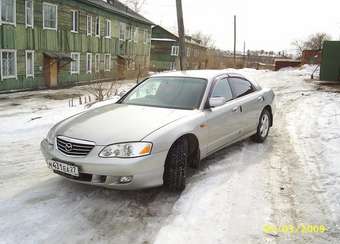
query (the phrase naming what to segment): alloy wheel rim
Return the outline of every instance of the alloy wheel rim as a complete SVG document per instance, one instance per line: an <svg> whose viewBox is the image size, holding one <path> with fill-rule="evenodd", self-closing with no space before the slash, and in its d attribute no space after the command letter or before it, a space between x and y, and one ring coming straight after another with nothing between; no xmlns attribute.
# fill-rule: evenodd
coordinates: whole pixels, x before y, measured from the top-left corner
<svg viewBox="0 0 340 244"><path fill-rule="evenodd" d="M263 115L261 119L260 133L262 137L263 137L267 136L269 128L269 118L267 114L263 114Z"/></svg>

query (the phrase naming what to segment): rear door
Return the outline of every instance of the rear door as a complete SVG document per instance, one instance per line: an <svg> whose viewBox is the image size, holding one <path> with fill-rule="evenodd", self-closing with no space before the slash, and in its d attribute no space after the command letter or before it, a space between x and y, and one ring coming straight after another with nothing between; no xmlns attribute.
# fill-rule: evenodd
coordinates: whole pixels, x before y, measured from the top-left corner
<svg viewBox="0 0 340 244"><path fill-rule="evenodd" d="M241 134L244 135L255 132L257 127L259 118L263 104L263 98L253 85L247 80L243 78L237 77L229 77L228 79L233 95L233 99L239 103L242 112L241 113L240 121L239 122L241 126Z"/></svg>
<svg viewBox="0 0 340 244"><path fill-rule="evenodd" d="M206 109L205 111L207 120L208 130L208 152L210 153L217 150L221 148L225 145L232 142L239 136L240 132L240 126L238 122L240 119L241 114L240 107L238 102L233 100L232 101L233 97L227 78L222 78L217 80L212 90L210 97L224 97L227 102L223 105L218 107Z"/></svg>

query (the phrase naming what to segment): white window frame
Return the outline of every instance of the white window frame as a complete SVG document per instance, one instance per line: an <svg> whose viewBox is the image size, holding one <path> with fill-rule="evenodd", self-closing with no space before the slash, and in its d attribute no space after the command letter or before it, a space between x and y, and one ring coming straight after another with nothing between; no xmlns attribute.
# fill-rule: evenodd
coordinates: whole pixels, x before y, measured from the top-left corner
<svg viewBox="0 0 340 244"><path fill-rule="evenodd" d="M8 79L17 79L17 51L14 49L0 49L0 58L1 80ZM12 52L14 53L15 63L14 61L15 65L15 74L13 75L8 76L4 76L2 70L3 72L3 52Z"/></svg>
<svg viewBox="0 0 340 244"><path fill-rule="evenodd" d="M138 30L139 32L138 27L135 27L134 29L133 38L135 43L139 42L138 41Z"/></svg>
<svg viewBox="0 0 340 244"><path fill-rule="evenodd" d="M191 48L189 47L187 47L186 52L186 56L189 57L191 56Z"/></svg>
<svg viewBox="0 0 340 244"><path fill-rule="evenodd" d="M100 54L95 54L95 73L99 73L100 71Z"/></svg>
<svg viewBox="0 0 340 244"><path fill-rule="evenodd" d="M7 24L16 26L16 0L12 0L14 1L13 5L14 3L13 8L13 22L3 21L2 22L2 17L1 15L2 11L1 7L2 5L1 0L0 1L0 25L5 24Z"/></svg>
<svg viewBox="0 0 340 244"><path fill-rule="evenodd" d="M122 22L120 22L119 31L119 40L121 41L125 41L126 39L126 31L127 27L126 29L126 24ZM123 33L124 35L124 36L122 39L121 37Z"/></svg>
<svg viewBox="0 0 340 244"><path fill-rule="evenodd" d="M35 62L35 52L32 50L26 50L25 53L26 69L26 78L32 77L33 79L34 77L34 70L35 64L34 66ZM28 74L28 69L29 71L28 67L27 58L29 53L32 54L32 74Z"/></svg>
<svg viewBox="0 0 340 244"><path fill-rule="evenodd" d="M29 0L25 0L25 24L26 28L34 28L34 0ZM32 2L31 14L31 18L32 24L28 24L27 21L27 16L28 12L27 3L30 1Z"/></svg>
<svg viewBox="0 0 340 244"><path fill-rule="evenodd" d="M70 73L73 74L79 74L80 72L80 53L78 52L72 52L71 54L71 58L73 55L78 55L78 60L72 61L70 65ZM78 66L78 70L77 71L73 71L72 68L72 64L73 62L77 62L78 63L77 68Z"/></svg>
<svg viewBox="0 0 340 244"><path fill-rule="evenodd" d="M148 33L146 29L144 29L144 44L147 44Z"/></svg>
<svg viewBox="0 0 340 244"><path fill-rule="evenodd" d="M111 71L111 54L104 54L104 71ZM106 57L109 56L109 62L108 66L109 64L109 69L106 69L107 62L106 61Z"/></svg>
<svg viewBox="0 0 340 244"><path fill-rule="evenodd" d="M71 10L72 20L72 27L71 32L74 33L78 33L79 31L79 11L77 10ZM78 23L76 23L75 19L76 21L76 16L78 17L77 22Z"/></svg>
<svg viewBox="0 0 340 244"><path fill-rule="evenodd" d="M56 4L52 4L47 2L43 2L43 29L49 30L53 30L57 31L58 27L58 5ZM44 6L47 5L52 6L56 8L56 26L55 28L47 27L45 25L45 21Z"/></svg>
<svg viewBox="0 0 340 244"><path fill-rule="evenodd" d="M96 33L94 33L96 37L100 37L100 18L101 17L97 16L95 17L94 26L95 24L94 32ZM97 20L98 22L98 29L97 26Z"/></svg>
<svg viewBox="0 0 340 244"><path fill-rule="evenodd" d="M107 38L111 38L112 36L112 21L108 19L105 19L104 26L105 30L104 31L104 37ZM109 33L106 32L109 30ZM109 29L108 27L109 25Z"/></svg>
<svg viewBox="0 0 340 244"><path fill-rule="evenodd" d="M171 52L171 56L178 56L179 54L179 46L172 46Z"/></svg>
<svg viewBox="0 0 340 244"><path fill-rule="evenodd" d="M93 62L92 57L92 53L87 53L86 56L86 72L87 74L91 74L92 72L92 60ZM90 64L90 67L88 67L88 63L89 65ZM89 63L89 59L90 59L90 63Z"/></svg>
<svg viewBox="0 0 340 244"><path fill-rule="evenodd" d="M93 32L93 16L87 15L86 22L87 20L87 31L86 29L87 33L87 36L92 36Z"/></svg>

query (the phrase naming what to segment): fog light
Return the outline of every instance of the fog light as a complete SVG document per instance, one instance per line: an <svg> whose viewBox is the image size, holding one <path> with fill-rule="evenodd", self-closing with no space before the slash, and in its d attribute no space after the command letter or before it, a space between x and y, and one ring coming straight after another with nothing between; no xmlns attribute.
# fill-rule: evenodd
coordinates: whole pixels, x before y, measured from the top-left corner
<svg viewBox="0 0 340 244"><path fill-rule="evenodd" d="M121 178L120 176L119 183L122 184L126 184L131 182L133 178L133 176L122 176Z"/></svg>

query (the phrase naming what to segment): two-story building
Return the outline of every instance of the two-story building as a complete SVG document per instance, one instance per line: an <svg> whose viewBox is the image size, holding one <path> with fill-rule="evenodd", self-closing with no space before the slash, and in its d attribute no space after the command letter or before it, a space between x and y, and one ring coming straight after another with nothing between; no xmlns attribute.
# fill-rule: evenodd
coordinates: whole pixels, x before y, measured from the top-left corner
<svg viewBox="0 0 340 244"><path fill-rule="evenodd" d="M101 81L127 78L149 69L151 38L151 22L116 0L107 2L99 0L0 0L0 91L29 89L41 87L58 87L77 83Z"/></svg>
<svg viewBox="0 0 340 244"><path fill-rule="evenodd" d="M151 50L150 70L156 71L175 70L179 70L179 36L171 32L160 26L157 25L152 27ZM186 69L203 69L207 67L207 47L201 44L201 41L193 38L189 36L186 36Z"/></svg>

